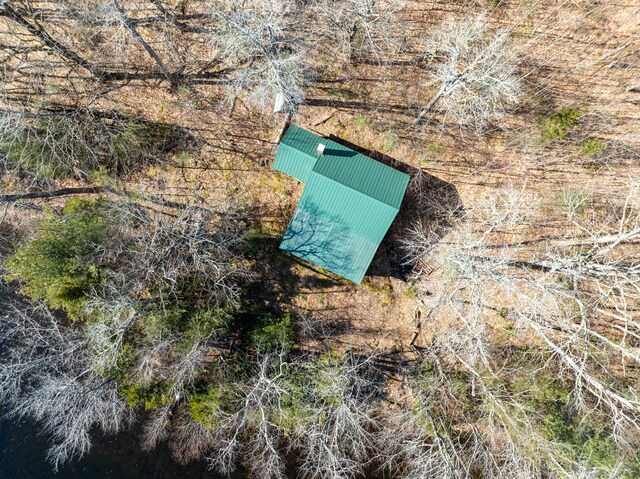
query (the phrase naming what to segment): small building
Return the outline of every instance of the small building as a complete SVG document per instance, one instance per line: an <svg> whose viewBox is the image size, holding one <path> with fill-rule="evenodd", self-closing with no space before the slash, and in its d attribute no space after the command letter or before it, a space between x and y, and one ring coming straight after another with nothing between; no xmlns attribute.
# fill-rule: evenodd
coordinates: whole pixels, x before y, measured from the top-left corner
<svg viewBox="0 0 640 479"><path fill-rule="evenodd" d="M357 283L361 282L378 248L400 208L409 180L408 175L348 148L336 142L292 125L281 140L275 157L274 168L306 183L302 196L285 233L279 248L285 251Z"/></svg>

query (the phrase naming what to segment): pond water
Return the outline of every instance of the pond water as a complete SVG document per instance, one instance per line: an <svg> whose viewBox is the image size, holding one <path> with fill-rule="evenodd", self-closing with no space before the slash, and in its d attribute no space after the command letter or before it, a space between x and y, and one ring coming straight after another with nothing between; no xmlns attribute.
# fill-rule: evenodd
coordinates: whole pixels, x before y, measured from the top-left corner
<svg viewBox="0 0 640 479"><path fill-rule="evenodd" d="M166 446L162 446L149 453L144 452L138 447L139 441L135 423L130 430L111 437L97 437L90 452L84 458L65 464L55 475L51 466L46 460L46 453L48 446L47 437L38 434L38 425L25 421L3 420L0 424L0 479L125 479L170 479L177 478L184 479L201 478L222 479L220 476L208 470L204 462L198 462L183 466L173 461L170 452ZM235 479L245 479L247 474L238 472L231 477Z"/></svg>

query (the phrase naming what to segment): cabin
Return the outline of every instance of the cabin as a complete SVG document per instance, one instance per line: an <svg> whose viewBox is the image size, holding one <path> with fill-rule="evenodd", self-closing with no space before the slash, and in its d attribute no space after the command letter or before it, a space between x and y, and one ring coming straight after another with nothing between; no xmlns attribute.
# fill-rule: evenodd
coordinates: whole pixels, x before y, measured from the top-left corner
<svg viewBox="0 0 640 479"><path fill-rule="evenodd" d="M399 210L409 181L408 175L342 145L330 139L322 137L291 124L282 139L277 150L273 168L305 183L305 188L280 245L280 249L359 284L362 280L378 248Z"/></svg>

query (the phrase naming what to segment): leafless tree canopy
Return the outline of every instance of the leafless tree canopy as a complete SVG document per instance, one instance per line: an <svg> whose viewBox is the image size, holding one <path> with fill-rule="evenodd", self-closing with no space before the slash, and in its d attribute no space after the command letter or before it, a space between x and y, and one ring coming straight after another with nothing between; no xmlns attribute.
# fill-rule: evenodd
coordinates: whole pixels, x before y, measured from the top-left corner
<svg viewBox="0 0 640 479"><path fill-rule="evenodd" d="M98 112L56 108L47 109L15 107L0 110L0 147L4 153L0 167L15 174L16 168L33 172L34 180L41 181L58 177L73 176L85 179L93 172L102 170L122 174L137 168L157 162L157 157L161 149L166 147L166 138L171 129L163 126L159 128L135 122L123 117L103 118Z"/></svg>
<svg viewBox="0 0 640 479"><path fill-rule="evenodd" d="M275 103L275 111L291 111L302 101L305 76L309 66L305 57L308 53L308 48L300 27L300 16L305 14L298 3L277 0L251 1L242 2L222 2L212 5L212 14L220 25L211 44L217 49L217 56L230 67L236 67L236 73L231 83L235 99L240 92L248 91L252 102L262 106L267 102Z"/></svg>
<svg viewBox="0 0 640 479"><path fill-rule="evenodd" d="M638 361L637 343L631 340L637 320L639 258L628 254L627 243L638 237L638 186L633 184L628 195L618 206L616 215L602 222L584 224L573 216L570 204L567 213L583 233L581 237L549 241L546 250L531 254L526 244L501 245L495 241L498 233L526 227L537 207L537 201L524 191L502 190L477 204L453 234L436 245L424 225L417 224L404 241L408 259L418 264L417 276L419 287L431 291L431 278L441 281L434 295L421 299L424 308L430 310L430 317L451 318L447 333L438 336L437 343L445 353L441 357L451 356L469 370L478 395L489 394L498 408L522 407L515 398L507 407L486 380L486 375L499 378L501 373L496 366L497 349L492 338L498 297L509 306L499 311L513 326L515 335L525 337L533 332L540 348L547 353L560 379L573 381L570 396L572 406L588 417L605 417L611 422L613 439L620 445L633 448L638 436L640 406L634 387L622 387L609 379L611 363L603 364L603 358L618 362L622 375ZM525 422L521 426L531 435L534 428ZM500 422L507 427L510 420L506 415Z"/></svg>
<svg viewBox="0 0 640 479"><path fill-rule="evenodd" d="M49 457L55 465L86 453L91 445L91 432L96 426L107 433L115 433L131 420L133 410L124 400L121 388L131 383L143 388L159 384L168 385L162 394L162 404L144 427L143 447L150 449L167 436L171 407L185 397L185 392L210 366L217 351L229 347L220 339L227 331L230 312L238 307L238 283L246 274L236 248L242 241L242 226L231 211L216 213L194 206L187 206L175 216L126 203L103 205L108 210L110 241L102 246L97 260L110 268L103 267L104 280L90 295L83 315L87 322L81 326L67 325L43 306L8 299L3 304L2 330L1 397L12 415L37 419L54 440Z"/></svg>
<svg viewBox="0 0 640 479"><path fill-rule="evenodd" d="M120 231L116 233L117 240L105 245L102 261L119 265L112 280L135 298L150 290L157 291L161 302L187 298L191 301L218 307L230 306L234 308L238 305L239 293L238 281L247 276L240 254L245 224L232 205L218 212L192 205L180 209L173 215L142 208L132 203L115 204L113 208L118 218Z"/></svg>
<svg viewBox="0 0 640 479"><path fill-rule="evenodd" d="M489 32L485 16L481 15L474 18L461 21L447 21L429 38L425 52L426 58L437 60L438 64L430 76L430 81L440 85L439 89L425 104L419 115L419 119L428 113L437 105L445 117L461 125L470 125L480 128L504 112L507 107L516 103L522 95L522 86L515 68L515 54L509 51L509 31Z"/></svg>
<svg viewBox="0 0 640 479"><path fill-rule="evenodd" d="M322 24L325 39L332 47L335 45L346 61L371 58L383 62L400 48L399 31L402 27L398 17L398 12L405 7L405 2L401 0L382 1L378 0L315 0L315 8L314 13ZM320 30L313 33L322 37Z"/></svg>
<svg viewBox="0 0 640 479"><path fill-rule="evenodd" d="M97 427L109 434L117 432L132 419L132 411L121 398L114 382L94 373L90 351L87 347L87 339L81 330L59 324L58 320L42 306L33 306L14 300L3 302L0 326L2 338L2 361L0 365L0 397L7 406L9 415L34 418L40 422L44 430L51 435L53 444L49 450L49 458L55 467L75 456L82 456L90 450L92 430Z"/></svg>

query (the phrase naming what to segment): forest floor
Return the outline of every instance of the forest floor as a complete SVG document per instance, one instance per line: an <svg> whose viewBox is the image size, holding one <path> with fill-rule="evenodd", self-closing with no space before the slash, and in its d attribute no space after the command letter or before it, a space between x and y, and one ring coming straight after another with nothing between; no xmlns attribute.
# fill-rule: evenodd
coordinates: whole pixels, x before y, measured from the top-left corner
<svg viewBox="0 0 640 479"><path fill-rule="evenodd" d="M632 179L640 178L640 27L637 21L640 4L635 0L622 5L603 1L496 1L491 14L492 27L512 29L526 96L524 103L481 134L446 124L438 115L429 116L427 124L414 125L419 106L436 88L424 81L428 67L415 60L423 46L409 42L393 60L385 64L357 64L322 72L322 80L311 87L291 122L320 134L335 136L437 177L439 188L453 188L466 211L490 189L507 185L537 194L542 202L544 219L526 231L526 237L510 238L510 242L564 235L571 226L564 221L566 196L586 195L589 205L580 214L591 215L610 198L623 197ZM389 273L402 270L396 244L389 240L382 245L363 284L358 286L300 263L277 249L280 239L297 204L304 185L270 168L286 116L258 114L238 100L232 113L221 88L215 84L186 86L171 91L164 82L134 79L103 95L94 106L106 109L127 105L128 113L148 120L178 125L192 131L199 138L175 155L172 163L152 167L125 182L126 190L158 194L177 202L195 196L213 207L228 198L252 213L251 226L258 236L271 239L259 245L254 260L262 278L256 292L281 309L294 309L319 327L332 327L332 349L361 349L408 353L430 337L418 328L418 309L409 283ZM417 1L404 11L402 19L412 39L421 38L452 13L467 11L469 2ZM581 112L580 122L561 139L545 142L540 139L542 118L567 105ZM607 142L607 151L595 158L580 155L579 148L590 138ZM404 209L412 208L405 200Z"/></svg>

